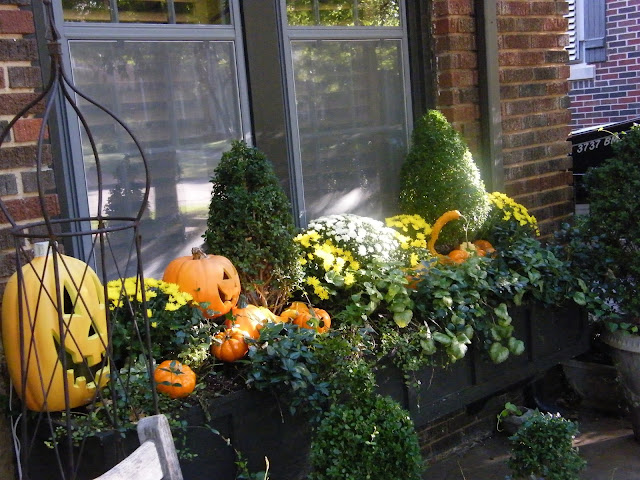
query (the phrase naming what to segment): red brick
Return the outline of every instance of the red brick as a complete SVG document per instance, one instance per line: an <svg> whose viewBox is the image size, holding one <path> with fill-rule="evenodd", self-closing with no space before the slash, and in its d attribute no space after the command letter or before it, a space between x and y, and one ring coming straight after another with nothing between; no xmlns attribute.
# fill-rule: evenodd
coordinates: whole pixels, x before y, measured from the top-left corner
<svg viewBox="0 0 640 480"><path fill-rule="evenodd" d="M36 160L37 150L35 145L25 145L27 146L6 147L0 148L0 169L5 169L25 167L34 167L36 164ZM49 166L52 164L52 160L49 145L43 145L43 157L42 164Z"/></svg>
<svg viewBox="0 0 640 480"><path fill-rule="evenodd" d="M6 88L5 87L4 70L4 68L0 67L0 89Z"/></svg>
<svg viewBox="0 0 640 480"><path fill-rule="evenodd" d="M33 21L33 16L30 11L22 10L0 10L0 33L7 34L30 34L35 32L35 27Z"/></svg>
<svg viewBox="0 0 640 480"><path fill-rule="evenodd" d="M36 88L42 85L41 71L39 67L9 67L8 70L9 84L11 88Z"/></svg>
<svg viewBox="0 0 640 480"><path fill-rule="evenodd" d="M502 2L497 2L497 11L498 15L513 16L525 16L530 14L530 6L529 2L517 1L519 2L509 1Z"/></svg>
<svg viewBox="0 0 640 480"><path fill-rule="evenodd" d="M18 61L22 60L27 61L36 61L38 58L38 52L36 43L34 39L0 39L0 61Z"/></svg>
<svg viewBox="0 0 640 480"><path fill-rule="evenodd" d="M30 102L34 100L37 96L36 94L28 93L11 93L7 94L0 94L0 115L15 115L19 112ZM42 102L40 102L31 109L29 113L35 114L42 113L44 108Z"/></svg>
<svg viewBox="0 0 640 480"><path fill-rule="evenodd" d="M25 197L27 198L4 200L9 213L15 222L19 222L39 219L43 217L43 213L41 207L40 202L38 197ZM45 207L50 216L58 215L60 212L57 195L53 194L45 196ZM0 211L0 223L7 223L9 219Z"/></svg>
<svg viewBox="0 0 640 480"><path fill-rule="evenodd" d="M37 141L39 136L40 130L42 123L42 119L38 118L30 118L24 119L24 118L17 121L13 126L14 140L17 142L24 142ZM46 129L44 138L48 138Z"/></svg>
<svg viewBox="0 0 640 480"><path fill-rule="evenodd" d="M438 77L438 84L440 88L445 88L454 87L461 88L471 86L477 84L477 75L474 71L464 70L452 70L441 73Z"/></svg>
<svg viewBox="0 0 640 480"><path fill-rule="evenodd" d="M505 193L510 196L514 197L518 195L535 192L541 192L545 190L551 189L568 185L571 185L573 180L571 172L558 172L534 178L526 179L514 182L505 182Z"/></svg>

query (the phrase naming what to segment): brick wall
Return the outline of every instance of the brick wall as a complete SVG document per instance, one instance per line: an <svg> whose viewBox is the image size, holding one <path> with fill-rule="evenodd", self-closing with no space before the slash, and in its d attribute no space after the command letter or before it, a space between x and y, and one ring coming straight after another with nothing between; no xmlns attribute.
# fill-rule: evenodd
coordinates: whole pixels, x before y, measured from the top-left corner
<svg viewBox="0 0 640 480"><path fill-rule="evenodd" d="M565 2L553 0L539 0L531 2L503 1L497 3L498 15L499 72L503 139L503 159L505 170L505 192L527 207L538 220L543 234L550 233L569 217L573 210L573 195L570 157L570 145L566 140L570 132L570 119L568 89L568 56L565 50L567 24L563 17L566 7ZM434 2L434 45L437 69L437 106L464 136L475 156L479 140L478 78L476 37L473 2L469 0L441 0Z"/></svg>
<svg viewBox="0 0 640 480"><path fill-rule="evenodd" d="M605 62L595 64L595 75L594 79L570 81L571 108L572 117L571 126L575 129L640 118L640 2L636 0L608 0L606 4L606 32L607 58Z"/></svg>

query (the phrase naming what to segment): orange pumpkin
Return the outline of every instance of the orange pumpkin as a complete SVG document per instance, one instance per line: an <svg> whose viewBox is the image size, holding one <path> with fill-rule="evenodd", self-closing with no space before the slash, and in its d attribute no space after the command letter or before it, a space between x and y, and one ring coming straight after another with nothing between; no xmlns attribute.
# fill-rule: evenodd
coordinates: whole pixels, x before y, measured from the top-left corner
<svg viewBox="0 0 640 480"><path fill-rule="evenodd" d="M435 245L439 236L440 232L445 225L451 221L456 220L462 217L461 213L457 210L452 210L446 212L437 219L432 228L430 238L427 244L427 247L430 253L441 260L447 260L446 256L439 254L435 249Z"/></svg>
<svg viewBox="0 0 640 480"><path fill-rule="evenodd" d="M192 295L195 301L199 303L208 303L208 309L203 311L204 315L210 318L226 314L237 304L241 289L238 273L231 261L225 257L217 255L208 255L198 248L193 248L191 256L180 257L171 261L165 270L163 278L165 282L178 284L181 290Z"/></svg>
<svg viewBox="0 0 640 480"><path fill-rule="evenodd" d="M213 337L213 341L211 347L211 352L216 358L225 362L233 362L242 358L248 353L248 346L245 340L245 332L237 328L228 328L218 333Z"/></svg>
<svg viewBox="0 0 640 480"><path fill-rule="evenodd" d="M264 311L260 307L253 305L247 305L243 307L235 307L231 309L232 317L225 320L225 325L229 328L237 328L247 333L247 335L254 339L258 339L260 335L260 330L267 319Z"/></svg>
<svg viewBox="0 0 640 480"><path fill-rule="evenodd" d="M294 321L297 316L302 313L309 313L309 307L306 303L299 301L295 301L290 304L280 315L281 321L284 322Z"/></svg>
<svg viewBox="0 0 640 480"><path fill-rule="evenodd" d="M470 254L466 250L456 249L451 251L448 255L449 259L455 263L462 263L467 259L469 258Z"/></svg>
<svg viewBox="0 0 640 480"><path fill-rule="evenodd" d="M190 367L176 360L166 360L157 366L154 372L154 379L156 383L156 390L167 395L171 398L182 398L187 396L193 392L196 384L196 376Z"/></svg>
<svg viewBox="0 0 640 480"><path fill-rule="evenodd" d="M482 254L479 252L480 255L483 256L486 254L492 255L491 254L495 253L495 249L489 241L480 239L481 240L476 240L472 243L482 252L484 252Z"/></svg>
<svg viewBox="0 0 640 480"><path fill-rule="evenodd" d="M302 328L314 329L319 333L325 333L330 329L331 323L331 319L329 315L324 309L314 308L311 311L300 313L292 322Z"/></svg>

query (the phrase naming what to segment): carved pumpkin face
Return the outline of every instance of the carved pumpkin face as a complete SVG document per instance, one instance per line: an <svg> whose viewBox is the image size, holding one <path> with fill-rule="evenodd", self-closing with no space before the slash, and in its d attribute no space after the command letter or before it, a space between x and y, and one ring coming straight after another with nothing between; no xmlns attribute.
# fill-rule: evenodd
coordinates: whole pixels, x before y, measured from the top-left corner
<svg viewBox="0 0 640 480"><path fill-rule="evenodd" d="M237 304L241 289L240 280L236 269L230 260L223 256L215 255L207 255L198 248L194 248L192 256L185 256L177 258L171 261L165 270L163 277L163 281L177 284L183 292L191 294L197 303L208 303L207 311L203 312L207 317L218 317L227 313Z"/></svg>
<svg viewBox="0 0 640 480"><path fill-rule="evenodd" d="M67 377L70 409L90 403L96 394L96 384L100 389L108 382L109 370L106 358L107 330L104 291L100 281L94 271L83 262L74 258L58 254L59 292L56 293L53 254L35 258L22 268L23 281L21 286L16 272L9 280L3 297L2 314L2 332L4 348L11 378L19 396L29 409L37 411L57 411L66 409L64 377ZM21 362L21 341L24 348L24 362ZM67 371L63 373L63 358L66 358ZM26 382L23 390L22 371L25 371ZM61 332L59 321L59 313L62 319L63 327ZM22 297L22 320L19 306Z"/></svg>

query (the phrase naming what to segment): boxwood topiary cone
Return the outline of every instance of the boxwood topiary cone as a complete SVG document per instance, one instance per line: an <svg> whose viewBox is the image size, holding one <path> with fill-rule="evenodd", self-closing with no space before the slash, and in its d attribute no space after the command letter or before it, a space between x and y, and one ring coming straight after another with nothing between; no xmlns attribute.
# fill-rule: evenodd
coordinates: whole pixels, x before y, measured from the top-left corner
<svg viewBox="0 0 640 480"><path fill-rule="evenodd" d="M291 213L291 205L280 185L271 164L263 152L240 141L234 141L231 150L224 153L211 181L213 186L206 232L203 236L208 250L212 253L226 257L233 263L239 274L241 283L249 303L269 307L276 311L286 302L297 280L297 251L293 238L296 232Z"/></svg>
<svg viewBox="0 0 640 480"><path fill-rule="evenodd" d="M441 232L438 243L452 248L467 238L466 227L470 238L481 227L488 215L490 208L485 188L478 169L466 144L459 133L455 131L441 112L434 110L430 110L416 122L412 135L412 145L401 170L401 187L399 203L402 212L406 214L419 214L431 225L444 213L450 210L459 210L465 218L447 224Z"/></svg>

